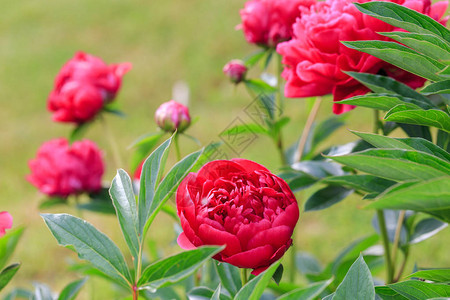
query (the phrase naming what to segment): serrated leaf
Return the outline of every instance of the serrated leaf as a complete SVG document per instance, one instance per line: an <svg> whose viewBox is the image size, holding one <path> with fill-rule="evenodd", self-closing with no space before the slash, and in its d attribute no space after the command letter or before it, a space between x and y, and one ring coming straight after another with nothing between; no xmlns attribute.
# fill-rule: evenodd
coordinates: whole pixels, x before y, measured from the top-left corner
<svg viewBox="0 0 450 300"><path fill-rule="evenodd" d="M435 282L440 283L449 283L450 281L450 269L433 269L429 270L421 270L407 276L406 278L418 278Z"/></svg>
<svg viewBox="0 0 450 300"><path fill-rule="evenodd" d="M422 281L416 280L409 280L407 281L401 282L394 284L388 285L391 289L411 300L424 300L432 298L443 297L448 297L450 294L450 285L444 284L437 284L427 283Z"/></svg>
<svg viewBox="0 0 450 300"><path fill-rule="evenodd" d="M365 191L371 193L373 192L380 193L394 184L396 183L390 180L384 179L376 176L370 175L344 175L342 176L337 176L327 177L321 180L321 184L322 183L333 185L339 185L344 186L348 188Z"/></svg>
<svg viewBox="0 0 450 300"><path fill-rule="evenodd" d="M155 289L173 284L185 278L191 274L207 260L221 251L225 247L201 247L196 249L183 252L158 261L149 265L143 272L138 282L138 287L141 289L148 287Z"/></svg>
<svg viewBox="0 0 450 300"><path fill-rule="evenodd" d="M239 278L239 269L232 265L226 263L216 262L215 260L214 265L218 274L222 285L230 294L233 298L242 286L241 282Z"/></svg>
<svg viewBox="0 0 450 300"><path fill-rule="evenodd" d="M443 160L427 153L417 151L398 149L370 149L359 152L340 156L326 156L336 161L351 167L376 176L391 180L401 181L422 179L425 180L444 176L448 175L450 168L450 164Z"/></svg>
<svg viewBox="0 0 450 300"><path fill-rule="evenodd" d="M297 289L292 291L277 298L276 300L311 300L315 299L325 290L328 285L330 285L333 280L333 278L330 279L325 281L324 281L313 283L306 287Z"/></svg>
<svg viewBox="0 0 450 300"><path fill-rule="evenodd" d="M259 300L268 284L269 284L270 280L277 269L281 262L279 261L272 264L268 269L251 280L244 285L239 292L235 296L234 300Z"/></svg>
<svg viewBox="0 0 450 300"><path fill-rule="evenodd" d="M0 269L4 268L4 267L13 253L23 233L24 229L23 227L19 227L8 231L7 232L4 236L0 238Z"/></svg>
<svg viewBox="0 0 450 300"><path fill-rule="evenodd" d="M444 69L445 65L427 56L421 54L411 49L394 42L380 41L353 41L349 42L342 42L346 47L364 52L381 59L389 63L407 71L430 80L438 81L442 79L437 73Z"/></svg>
<svg viewBox="0 0 450 300"><path fill-rule="evenodd" d="M41 214L46 224L61 246L72 246L78 254L79 258L89 261L94 266L124 286L127 287L131 285L132 279L124 258L118 247L104 234L97 230L94 226L83 220L67 214Z"/></svg>
<svg viewBox="0 0 450 300"><path fill-rule="evenodd" d="M433 215L447 222L450 222L450 176L448 176L423 181L408 183L400 183L379 196L378 200L368 205L367 208L386 209L395 209L410 210L428 213Z"/></svg>
<svg viewBox="0 0 450 300"><path fill-rule="evenodd" d="M62 291L59 295L58 300L75 300L79 292L84 285L87 280L87 278L83 278L70 283L62 290Z"/></svg>
<svg viewBox="0 0 450 300"><path fill-rule="evenodd" d="M139 255L140 244L139 235L139 223L137 211L136 198L134 194L133 187L131 179L125 171L120 168L112 181L111 186L109 191L123 235L126 241L131 253L134 259L136 269Z"/></svg>
<svg viewBox="0 0 450 300"><path fill-rule="evenodd" d="M399 27L411 32L417 33L434 34L444 38L444 40L450 40L450 31L437 21L425 15L398 4L387 2L380 2L372 1L362 4L355 3L355 6L362 12L383 21L396 27Z"/></svg>
<svg viewBox="0 0 450 300"><path fill-rule="evenodd" d="M138 200L139 239L142 240L144 236L150 215L149 211L153 201L157 186L163 173L172 139L172 137L163 143L154 151L151 154L145 161L142 168L140 183L140 190Z"/></svg>
<svg viewBox="0 0 450 300"><path fill-rule="evenodd" d="M416 125L431 126L445 131L450 133L450 116L446 113L440 110L431 109L429 110L406 110L394 112L388 112L385 117L385 121L392 121L396 122Z"/></svg>
<svg viewBox="0 0 450 300"><path fill-rule="evenodd" d="M11 265L10 265L1 271L0 276L0 291L7 285L14 276L21 266L20 263L16 263Z"/></svg>
<svg viewBox="0 0 450 300"><path fill-rule="evenodd" d="M371 273L361 254L358 259L353 263L344 279L341 284L337 288L335 294L332 299L334 300L363 299L368 300L375 299L375 291Z"/></svg>
<svg viewBox="0 0 450 300"><path fill-rule="evenodd" d="M427 239L433 236L448 226L448 223L443 222L435 219L433 218L429 218L421 220L416 226L415 226L409 241L410 244L415 244Z"/></svg>
<svg viewBox="0 0 450 300"><path fill-rule="evenodd" d="M421 92L421 93L425 95L444 94L450 94L450 79L446 80L440 81L439 82L433 83L425 87Z"/></svg>
<svg viewBox="0 0 450 300"><path fill-rule="evenodd" d="M308 198L305 204L304 209L305 212L312 211L321 210L329 207L341 201L353 192L353 190L345 188L340 186L335 186L331 185L317 191L312 195Z"/></svg>

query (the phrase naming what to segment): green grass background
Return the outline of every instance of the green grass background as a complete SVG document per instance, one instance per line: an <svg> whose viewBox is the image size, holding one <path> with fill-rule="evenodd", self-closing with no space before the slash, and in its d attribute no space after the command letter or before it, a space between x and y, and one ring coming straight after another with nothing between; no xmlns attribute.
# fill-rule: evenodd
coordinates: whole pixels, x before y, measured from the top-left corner
<svg viewBox="0 0 450 300"><path fill-rule="evenodd" d="M27 161L33 158L40 144L50 139L69 135L72 125L53 123L46 109L46 100L58 70L78 49L101 57L108 63L129 61L134 68L125 76L122 89L117 99L128 118L108 116L107 121L114 133L125 161L129 162L131 151L126 147L141 134L157 130L153 120L154 111L161 103L170 99L173 84L180 80L186 81L191 89L190 106L191 116L200 118L188 132L205 144L218 139L218 134L238 116L247 121L243 110L251 101L242 86L234 88L222 74L222 67L230 59L243 57L256 49L245 42L242 32L233 29L240 22L239 10L244 4L243 0L148 1L90 0L67 1L29 0L13 1L1 0L2 14L0 26L0 209L9 211L14 216L14 226L26 226L26 231L12 260L22 262L22 267L6 290L19 286L31 289L33 280L46 283L56 291L80 275L67 270L69 263L78 259L70 250L59 247L40 217L38 206L43 197L24 179L28 171ZM373 212L360 209L364 202L354 196L325 211L302 214L296 232L299 250L312 252L324 263L330 262L337 253L354 239L373 233L370 223ZM414 263L425 267L450 267L448 251L450 236L448 229L431 239L413 247L408 272ZM372 120L368 109L357 109L347 114L347 124L327 141L327 145L347 142L355 139L347 129L371 131ZM291 143L300 135L307 116L307 101L303 99L287 99L286 112L292 119L285 135L286 142ZM262 163L275 172L279 165L278 156L270 141L260 136L241 156ZM173 222L161 215L148 234L169 254L181 251L174 242ZM125 250L125 244L114 216L85 213L83 217L109 235ZM116 167L101 125L97 122L85 135L104 149L108 163L105 181L110 181L114 175ZM108 299L116 296L109 285L98 279L90 279L79 299ZM199 148L191 140L182 139L182 150L185 155ZM331 114L331 100L327 99L321 108L319 120ZM77 213L73 209L62 206L44 211ZM297 195L301 206L312 189ZM174 164L173 152L168 163Z"/></svg>

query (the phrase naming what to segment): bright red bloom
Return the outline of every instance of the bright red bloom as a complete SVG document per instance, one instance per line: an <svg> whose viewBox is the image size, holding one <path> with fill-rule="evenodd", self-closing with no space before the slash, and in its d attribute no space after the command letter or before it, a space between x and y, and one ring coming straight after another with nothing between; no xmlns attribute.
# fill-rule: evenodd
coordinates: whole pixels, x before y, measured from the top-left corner
<svg viewBox="0 0 450 300"><path fill-rule="evenodd" d="M270 47L274 47L280 42L290 40L292 36L292 25L300 14L299 7L308 7L315 3L315 0L252 0L245 3L245 7L240 12L242 23L237 27L243 29L246 40L250 43Z"/></svg>
<svg viewBox="0 0 450 300"><path fill-rule="evenodd" d="M155 121L158 126L165 131L172 132L176 130L180 133L189 127L191 120L188 108L182 104L172 100L164 103L159 106L155 113Z"/></svg>
<svg viewBox="0 0 450 300"><path fill-rule="evenodd" d="M101 190L101 178L104 172L104 165L101 151L93 142L88 140L78 141L70 145L66 139L61 138L49 141L43 144L39 149L35 159L30 160L29 165L31 173L26 179L39 189L43 193L49 196L53 196L66 197L73 194L79 194L85 192L95 192Z"/></svg>
<svg viewBox="0 0 450 300"><path fill-rule="evenodd" d="M126 63L107 65L99 58L82 52L79 52L62 67L55 80L54 87L48 98L48 110L53 112L53 121L64 122L82 123L90 120L108 103L114 99L121 85L122 77L127 71L131 69L131 64Z"/></svg>
<svg viewBox="0 0 450 300"><path fill-rule="evenodd" d="M178 188L176 198L178 215L184 232L178 238L178 243L184 250L204 245L226 245L225 249L213 258L226 262L241 268L254 268L253 274L257 274L282 257L292 243L291 236L299 216L299 211L296 199L286 182L273 174L263 166L251 161L243 159L213 161L205 165L196 173L190 173L182 182Z"/></svg>
<svg viewBox="0 0 450 300"><path fill-rule="evenodd" d="M13 219L11 215L8 212L4 211L2 212L0 212L0 237L4 236L6 232L6 229L10 229L11 228L13 223Z"/></svg>
<svg viewBox="0 0 450 300"><path fill-rule="evenodd" d="M302 8L302 15L293 26L294 35L292 40L282 43L277 47L277 51L283 56L283 62L286 66L282 75L287 81L285 92L286 97L307 97L324 95L332 93L335 101L366 93L370 90L341 71L350 71L370 73L374 74L381 73L392 77L414 88L421 87L426 80L402 70L368 54L347 48L340 41L371 40L388 40L375 32L387 32L397 29L374 18L363 14L354 6L353 2L363 3L368 0L353 1L349 0L327 0L318 3L310 8ZM394 2L427 14L437 19L442 17L446 9L448 2L441 2L431 5L431 1L421 0L390 0ZM339 114L354 108L348 105L335 104L333 108L334 113Z"/></svg>

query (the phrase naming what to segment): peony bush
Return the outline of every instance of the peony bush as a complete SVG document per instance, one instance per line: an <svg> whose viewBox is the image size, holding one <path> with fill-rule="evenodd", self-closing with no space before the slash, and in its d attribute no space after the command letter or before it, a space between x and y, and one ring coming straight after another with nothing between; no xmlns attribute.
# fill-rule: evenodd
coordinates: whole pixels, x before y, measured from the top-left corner
<svg viewBox="0 0 450 300"><path fill-rule="evenodd" d="M130 147L128 166L124 165L119 147L102 114L107 111L123 116L113 102L131 65L127 63L108 65L95 56L80 51L61 68L48 99L48 108L54 121L74 124L68 138L53 139L43 143L29 162L30 173L26 178L46 198L40 203L41 217L58 244L74 251L84 263L70 267L84 277L68 283L58 294L43 283L35 283L35 291L11 287L6 299L74 299L90 279L86 275L105 281L120 299L433 299L445 299L450 293L448 266L416 266L408 270L408 261L414 258L413 247L446 229L450 220L450 115L448 110L450 90L450 30L446 29L448 1L371 1L329 0L323 1L249 0L240 12L241 22L238 26L247 41L259 50L243 59L231 59L221 71L239 89L244 88L252 100L244 111L252 120L244 123L238 116L219 136L220 141L204 144L187 132L196 124L186 101L172 100L161 104L154 114L155 131L138 137ZM373 211L373 232L351 243L332 260L323 267L314 254L306 252L306 247L295 233L299 218L313 211L331 210L350 195L362 201L358 208ZM355 131L352 123L347 124L356 140L350 143L323 148L321 144L346 122L343 116L331 115L318 123L317 118L323 96L332 94L334 114L350 114L364 107L373 110L373 133ZM13 228L13 217L4 210L0 216L0 291L10 283L22 264L6 265L22 235L23 227ZM279 155L278 168L270 170L262 165L275 159L255 161L237 157L260 135L272 143ZM310 96L310 112L298 137L287 136L286 130L296 116L285 110L285 102ZM158 219L163 213L174 225L179 252L171 256L161 254L164 247L152 238L165 224ZM114 215L124 241L119 244L88 220L98 213ZM97 118L103 122L102 134L108 139L112 159L93 141L81 138ZM118 171L110 183L102 182L105 169L112 161ZM184 153L188 142L200 144L201 149L190 154ZM262 157L269 155L261 148ZM52 214L48 209L61 211ZM169 170L165 166L174 161Z"/></svg>

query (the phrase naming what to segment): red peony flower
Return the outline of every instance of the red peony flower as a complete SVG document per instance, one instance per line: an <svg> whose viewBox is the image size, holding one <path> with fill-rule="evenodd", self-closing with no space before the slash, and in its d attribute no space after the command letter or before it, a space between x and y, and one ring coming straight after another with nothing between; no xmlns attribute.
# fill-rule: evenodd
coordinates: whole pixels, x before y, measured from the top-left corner
<svg viewBox="0 0 450 300"><path fill-rule="evenodd" d="M131 64L126 63L107 65L99 58L79 51L75 56L64 65L55 79L54 88L51 92L48 99L48 110L53 112L53 121L64 122L82 123L91 120L103 107L107 103L114 99L121 85L123 75L131 68Z"/></svg>
<svg viewBox="0 0 450 300"><path fill-rule="evenodd" d="M263 271L271 264L281 258L292 243L291 236L299 216L299 211L296 199L285 181L273 174L263 166L251 161L243 159L213 161L205 165L196 173L190 173L182 182L178 188L176 198L178 215L180 219L183 232L178 238L178 243L184 250L204 245L226 245L225 249L214 257L218 261L226 262L241 268L252 268L255 275Z"/></svg>
<svg viewBox="0 0 450 300"><path fill-rule="evenodd" d="M189 127L191 120L189 113L189 109L185 106L173 100L161 104L155 113L155 121L159 127L165 131L172 132L176 130L180 133Z"/></svg>
<svg viewBox="0 0 450 300"><path fill-rule="evenodd" d="M101 180L104 170L104 165L101 152L94 142L88 140L78 141L70 145L66 139L61 138L49 141L43 144L38 151L36 158L31 160L29 163L31 174L26 178L43 193L50 196L55 196L66 197L73 194L79 194L85 192L95 192L100 190L101 186Z"/></svg>
<svg viewBox="0 0 450 300"><path fill-rule="evenodd" d="M341 71L352 71L376 74L380 72L396 79L414 88L421 87L426 80L402 70L368 54L347 48L340 41L371 40L388 40L375 32L384 32L396 30L395 28L372 17L363 14L354 6L353 2L363 3L368 0L353 1L349 0L326 0L308 8L302 7L302 17L297 20L293 27L294 32L292 40L279 44L277 50L283 57L283 62L286 67L283 72L283 76L287 81L285 92L286 97L307 97L324 95L332 93L335 101L366 93L370 90ZM442 17L446 9L448 2L439 2L430 6L431 2L424 0L390 0L394 2L427 14L437 19ZM354 106L335 104L333 108L334 113L338 114L351 110Z"/></svg>
<svg viewBox="0 0 450 300"><path fill-rule="evenodd" d="M316 0L251 0L246 3L244 8L240 12L242 23L237 27L243 29L246 40L250 43L268 47L274 47L280 42L290 40L292 36L292 25L300 14L299 7L308 7L314 4Z"/></svg>
<svg viewBox="0 0 450 300"><path fill-rule="evenodd" d="M0 212L0 237L4 236L6 232L6 229L10 229L11 228L13 223L13 219L11 215L8 212L4 211L2 212Z"/></svg>
<svg viewBox="0 0 450 300"><path fill-rule="evenodd" d="M232 82L236 84L241 82L241 81L245 79L245 76L248 69L247 68L243 61L235 59L236 60L232 60L225 65L223 69L224 74L229 77Z"/></svg>

